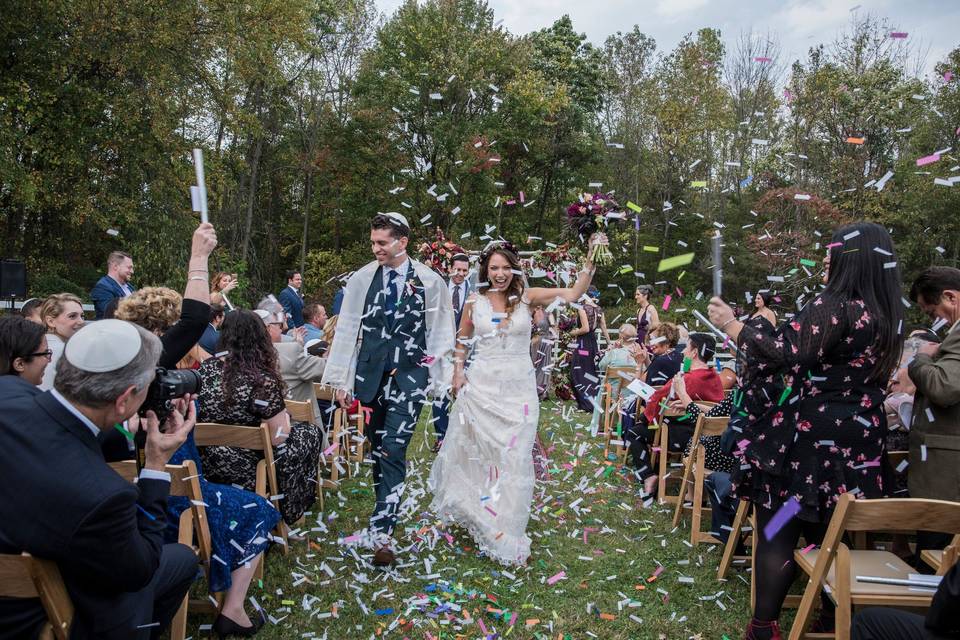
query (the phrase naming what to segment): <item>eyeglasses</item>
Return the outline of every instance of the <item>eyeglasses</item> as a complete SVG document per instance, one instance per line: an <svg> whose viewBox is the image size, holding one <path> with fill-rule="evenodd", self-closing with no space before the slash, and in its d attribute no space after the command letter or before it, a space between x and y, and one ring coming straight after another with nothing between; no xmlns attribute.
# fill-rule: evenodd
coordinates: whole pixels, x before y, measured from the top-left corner
<svg viewBox="0 0 960 640"><path fill-rule="evenodd" d="M52 359L52 354L53 354L52 350L48 349L48 350L40 352L32 353L27 355L27 358L40 357L45 357L48 359Z"/></svg>

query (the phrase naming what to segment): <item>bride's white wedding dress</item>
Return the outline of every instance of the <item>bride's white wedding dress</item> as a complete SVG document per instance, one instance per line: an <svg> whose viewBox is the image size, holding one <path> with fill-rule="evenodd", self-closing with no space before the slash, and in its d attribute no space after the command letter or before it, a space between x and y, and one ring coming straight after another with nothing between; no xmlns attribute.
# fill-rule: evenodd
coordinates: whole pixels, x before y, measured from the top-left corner
<svg viewBox="0 0 960 640"><path fill-rule="evenodd" d="M535 478L532 454L539 417L539 405L535 374L530 354L531 318L527 304L520 302L508 318L499 318L486 295L477 295L472 312L475 330L474 357L466 373L467 381L451 407L448 431L430 473L429 484L434 496L430 509L446 524L458 524L467 529L482 550L500 563L523 565L530 554L530 539L526 533L532 502Z"/></svg>

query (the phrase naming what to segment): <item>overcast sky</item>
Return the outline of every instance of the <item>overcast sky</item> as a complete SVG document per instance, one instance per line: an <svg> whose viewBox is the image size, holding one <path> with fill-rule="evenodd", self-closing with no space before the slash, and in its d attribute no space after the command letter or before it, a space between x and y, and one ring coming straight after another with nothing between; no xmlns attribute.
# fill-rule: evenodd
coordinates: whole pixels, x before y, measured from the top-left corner
<svg viewBox="0 0 960 640"><path fill-rule="evenodd" d="M893 30L907 32L910 40L921 52L929 50L925 67L928 71L951 50L960 44L960 0L488 0L498 20L511 32L518 35L550 26L553 21L564 14L569 14L577 31L584 33L595 44L601 45L607 36L618 31L628 32L636 23L645 34L654 38L661 53L670 51L684 35L704 27L719 28L725 41L731 46L741 32L773 33L780 40L783 56L781 62L787 66L798 58L805 58L809 46L832 41L850 22L852 13L865 13L888 18ZM380 10L389 16L402 4L402 0L376 0Z"/></svg>

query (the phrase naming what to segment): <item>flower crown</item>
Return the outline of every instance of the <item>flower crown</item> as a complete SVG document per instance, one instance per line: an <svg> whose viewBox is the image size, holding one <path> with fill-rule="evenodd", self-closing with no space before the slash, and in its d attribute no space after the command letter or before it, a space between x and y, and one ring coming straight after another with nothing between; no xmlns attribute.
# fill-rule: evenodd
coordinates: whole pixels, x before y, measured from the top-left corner
<svg viewBox="0 0 960 640"><path fill-rule="evenodd" d="M499 240L494 240L489 242L480 253L480 260L483 261L487 260L494 250L504 250L519 258L519 254L515 246L511 242L501 239Z"/></svg>

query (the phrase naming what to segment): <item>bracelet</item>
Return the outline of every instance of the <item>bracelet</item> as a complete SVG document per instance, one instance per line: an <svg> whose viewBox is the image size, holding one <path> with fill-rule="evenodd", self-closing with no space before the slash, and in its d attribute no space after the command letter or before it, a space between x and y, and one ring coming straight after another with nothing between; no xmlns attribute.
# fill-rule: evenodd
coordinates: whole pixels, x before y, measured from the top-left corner
<svg viewBox="0 0 960 640"><path fill-rule="evenodd" d="M726 326L730 324L732 322L736 321L736 318L734 317L723 323L719 328L722 332L724 330Z"/></svg>
<svg viewBox="0 0 960 640"><path fill-rule="evenodd" d="M209 273L209 269L191 269L187 272L190 273L198 272L201 273Z"/></svg>
<svg viewBox="0 0 960 640"><path fill-rule="evenodd" d="M207 282L209 278L205 277L197 276L193 276L188 278L188 280L192 281L196 280L197 281Z"/></svg>

